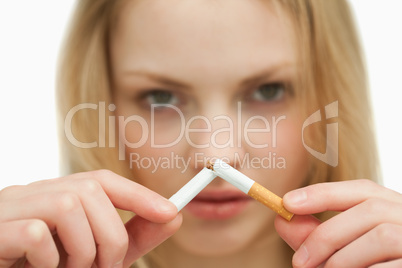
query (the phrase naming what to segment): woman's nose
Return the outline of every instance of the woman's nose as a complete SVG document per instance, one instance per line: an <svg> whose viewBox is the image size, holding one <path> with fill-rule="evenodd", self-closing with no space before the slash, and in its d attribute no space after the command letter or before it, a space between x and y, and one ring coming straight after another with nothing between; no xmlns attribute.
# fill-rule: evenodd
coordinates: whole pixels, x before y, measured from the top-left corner
<svg viewBox="0 0 402 268"><path fill-rule="evenodd" d="M216 114L210 113L209 115L203 116L197 116L190 119L188 126L189 126L186 136L189 148L188 152L193 161L200 161L200 159L205 160L202 162L212 161L215 159L219 158L232 165L235 163L236 159L242 158L244 154L244 149L242 145L242 139L235 115L227 113Z"/></svg>

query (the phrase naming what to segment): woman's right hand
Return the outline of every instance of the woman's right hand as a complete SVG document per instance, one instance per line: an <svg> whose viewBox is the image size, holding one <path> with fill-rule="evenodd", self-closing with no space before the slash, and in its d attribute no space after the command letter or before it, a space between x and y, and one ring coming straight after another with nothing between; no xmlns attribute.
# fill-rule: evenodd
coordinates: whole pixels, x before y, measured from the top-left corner
<svg viewBox="0 0 402 268"><path fill-rule="evenodd" d="M150 190L136 183L117 175L110 171L100 170L91 172L80 173L56 179L40 181L24 186L11 186L0 191L0 267L13 267L20 260L25 258L31 267L126 267L158 245L178 230L181 224L182 219L175 206L165 198ZM115 208L131 211L137 215L124 225Z"/></svg>

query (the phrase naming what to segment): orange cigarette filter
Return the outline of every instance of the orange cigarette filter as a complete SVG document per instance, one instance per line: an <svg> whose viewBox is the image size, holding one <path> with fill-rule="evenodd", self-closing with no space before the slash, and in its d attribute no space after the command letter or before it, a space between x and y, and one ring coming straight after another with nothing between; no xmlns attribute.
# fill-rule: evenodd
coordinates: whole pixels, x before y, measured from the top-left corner
<svg viewBox="0 0 402 268"><path fill-rule="evenodd" d="M271 209L278 214L284 218L289 221L291 220L294 214L285 209L282 198L276 195L264 187L259 184L255 182L250 189L248 193L248 195Z"/></svg>

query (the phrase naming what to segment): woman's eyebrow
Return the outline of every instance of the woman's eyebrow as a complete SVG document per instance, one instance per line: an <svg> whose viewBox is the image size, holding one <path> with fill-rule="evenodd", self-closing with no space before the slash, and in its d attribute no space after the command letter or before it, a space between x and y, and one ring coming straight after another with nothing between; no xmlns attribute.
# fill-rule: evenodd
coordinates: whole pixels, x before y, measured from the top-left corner
<svg viewBox="0 0 402 268"><path fill-rule="evenodd" d="M266 81L268 79L274 79L274 78L286 76L293 73L295 69L295 64L291 62L286 61L281 63L262 68L252 73L250 72L242 78L241 78L235 83L243 87L245 87ZM156 82L160 84L179 89L188 89L193 87L191 85L176 78L156 72L149 70L128 70L123 73L126 76L131 76L145 78Z"/></svg>
<svg viewBox="0 0 402 268"><path fill-rule="evenodd" d="M240 85L246 87L246 86L256 84L264 81L268 79L278 79L283 78L286 76L287 79L288 75L293 75L295 70L295 64L291 62L284 62L282 63L268 67L269 68L264 68L254 73L249 75L245 78L241 80Z"/></svg>
<svg viewBox="0 0 402 268"><path fill-rule="evenodd" d="M186 83L174 78L171 78L167 76L150 71L144 70L131 70L123 73L128 76L135 76L144 77L148 79L164 85L173 87L178 88L190 88L191 86L187 84Z"/></svg>

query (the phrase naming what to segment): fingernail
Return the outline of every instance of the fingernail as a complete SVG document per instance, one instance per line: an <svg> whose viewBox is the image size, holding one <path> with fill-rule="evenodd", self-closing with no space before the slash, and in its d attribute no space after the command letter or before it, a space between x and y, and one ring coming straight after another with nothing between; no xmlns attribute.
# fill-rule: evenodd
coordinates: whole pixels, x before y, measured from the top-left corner
<svg viewBox="0 0 402 268"><path fill-rule="evenodd" d="M162 213L168 212L172 212L174 210L175 206L175 205L166 199L162 200L161 199L158 203L157 201L157 210Z"/></svg>
<svg viewBox="0 0 402 268"><path fill-rule="evenodd" d="M293 257L293 265L296 267L301 267L306 264L309 258L309 255L307 249L303 244L296 252Z"/></svg>
<svg viewBox="0 0 402 268"><path fill-rule="evenodd" d="M284 196L286 203L294 205L300 205L306 201L307 199L307 194L305 190L295 190L288 193Z"/></svg>

